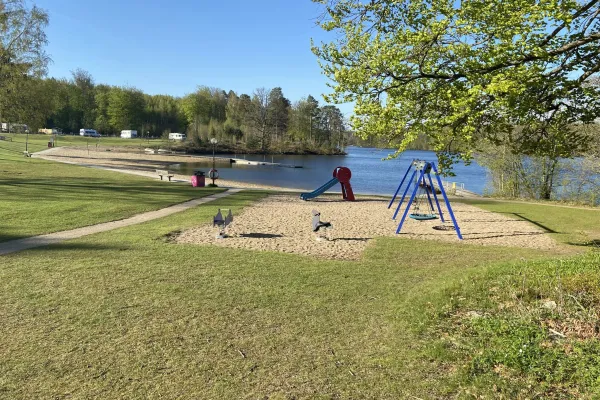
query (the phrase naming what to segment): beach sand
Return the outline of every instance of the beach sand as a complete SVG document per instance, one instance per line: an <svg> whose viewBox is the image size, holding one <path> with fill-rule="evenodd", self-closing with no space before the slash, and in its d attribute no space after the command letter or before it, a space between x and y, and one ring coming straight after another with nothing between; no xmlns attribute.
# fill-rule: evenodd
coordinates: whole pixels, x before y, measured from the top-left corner
<svg viewBox="0 0 600 400"><path fill-rule="evenodd" d="M101 167L125 173L157 178L156 169L165 169L171 164L196 162L201 158L205 161L211 157L195 157L184 155L170 155L150 154L134 149L129 149L117 147L107 147L99 146L98 149L90 147L89 153L86 148L78 147L58 147L36 154L36 157L48 160L92 167ZM288 188L230 180L221 178L216 181L218 186L228 188L239 188L293 192L301 192L306 190ZM189 175L175 174L172 180L190 182L191 177ZM211 182L207 176L206 183Z"/></svg>
<svg viewBox="0 0 600 400"><path fill-rule="evenodd" d="M255 250L276 251L344 260L355 260L360 258L364 250L374 238L384 236L432 240L489 246L506 246L539 249L554 249L558 245L538 227L523 220L482 210L476 207L456 202L452 206L465 240L459 241L454 230L434 230L434 226L452 226L451 222L442 225L441 220L419 221L407 218L400 235L394 235L402 213L396 222L392 220L393 209L387 209L388 200L375 197L359 196L356 202L343 201L337 196L324 196L308 202L300 200L297 196L283 194L270 196L244 209L240 215L234 215L234 221L227 231L229 238L215 239L217 229L209 225L203 225L181 232L174 240L179 243L208 244L220 246ZM313 209L320 211L322 221L331 222L334 227L326 233L329 240L317 241L311 226ZM442 210L449 219L445 206Z"/></svg>

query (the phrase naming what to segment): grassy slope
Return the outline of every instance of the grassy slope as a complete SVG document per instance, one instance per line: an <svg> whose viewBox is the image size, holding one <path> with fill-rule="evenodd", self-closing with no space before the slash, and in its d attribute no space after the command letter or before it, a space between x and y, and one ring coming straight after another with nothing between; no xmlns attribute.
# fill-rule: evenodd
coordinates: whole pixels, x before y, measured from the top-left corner
<svg viewBox="0 0 600 400"><path fill-rule="evenodd" d="M432 296L430 301L433 306L419 308L428 321L421 334L430 348L438 368L450 366L451 371L439 386L462 398L597 398L600 394L600 326L597 322L600 318L600 252L598 248L600 241L600 210L547 204L502 201L470 200L469 203L491 211L517 216L543 228L558 241L572 246L573 251L591 250L583 255L507 265L495 265L467 277Z"/></svg>
<svg viewBox="0 0 600 400"><path fill-rule="evenodd" d="M552 237L561 242L572 245L594 247L596 243L600 243L600 208L581 208L548 204L543 204L509 201L498 201L483 199L476 199L464 201L490 211L506 214L524 219L542 228Z"/></svg>
<svg viewBox="0 0 600 400"><path fill-rule="evenodd" d="M600 398L600 327L598 322L600 314L600 251L569 259L528 262L513 266L497 266L440 292L432 302L436 306L422 309L430 323L421 333L423 339L434 350L437 366L452 365L452 371L439 386L464 398L584 398Z"/></svg>
<svg viewBox="0 0 600 400"><path fill-rule="evenodd" d="M199 190L185 184L168 183L150 179L112 172L49 162L37 159L25 158L19 150L23 143L1 141L0 146L0 234L0 242L17 238L52 232L124 218L142 212L154 210L194 198L208 195L220 190L207 188ZM43 146L32 142L33 151L38 150Z"/></svg>

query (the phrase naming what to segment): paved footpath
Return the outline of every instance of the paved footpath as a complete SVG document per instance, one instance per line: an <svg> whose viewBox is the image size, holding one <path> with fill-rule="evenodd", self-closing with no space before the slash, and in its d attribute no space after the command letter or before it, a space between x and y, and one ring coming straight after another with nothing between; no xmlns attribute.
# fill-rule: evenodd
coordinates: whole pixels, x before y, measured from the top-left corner
<svg viewBox="0 0 600 400"><path fill-rule="evenodd" d="M223 198L241 191L243 189L229 189L228 191L200 198L154 211L139 214L129 218L80 228L48 234L26 238L0 243L0 256L33 248L59 243L63 241L74 239L89 235L108 231L120 228L138 224L161 218L216 200Z"/></svg>

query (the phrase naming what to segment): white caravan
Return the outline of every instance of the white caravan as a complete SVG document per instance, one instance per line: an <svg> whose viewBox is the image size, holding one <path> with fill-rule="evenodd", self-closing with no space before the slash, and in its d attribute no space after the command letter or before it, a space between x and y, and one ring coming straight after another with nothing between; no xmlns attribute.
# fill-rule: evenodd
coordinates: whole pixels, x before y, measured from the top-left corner
<svg viewBox="0 0 600 400"><path fill-rule="evenodd" d="M186 134L178 133L169 133L169 140L182 141L186 139Z"/></svg>
<svg viewBox="0 0 600 400"><path fill-rule="evenodd" d="M122 130L121 133L121 138L129 139L136 138L137 138L138 134L136 130Z"/></svg>
<svg viewBox="0 0 600 400"><path fill-rule="evenodd" d="M26 124L10 123L1 123L1 129L0 129L2 132L19 133L29 133L29 129L27 125Z"/></svg>
<svg viewBox="0 0 600 400"><path fill-rule="evenodd" d="M80 129L80 136L91 137L99 137L101 136L96 130L92 129Z"/></svg>

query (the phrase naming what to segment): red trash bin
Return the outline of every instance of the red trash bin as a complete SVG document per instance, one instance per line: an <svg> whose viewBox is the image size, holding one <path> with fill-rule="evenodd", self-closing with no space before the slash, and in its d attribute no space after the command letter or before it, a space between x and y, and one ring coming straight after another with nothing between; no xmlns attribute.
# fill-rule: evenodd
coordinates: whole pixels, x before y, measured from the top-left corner
<svg viewBox="0 0 600 400"><path fill-rule="evenodd" d="M205 187L205 178L204 174L196 174L191 177L191 182L193 187Z"/></svg>

